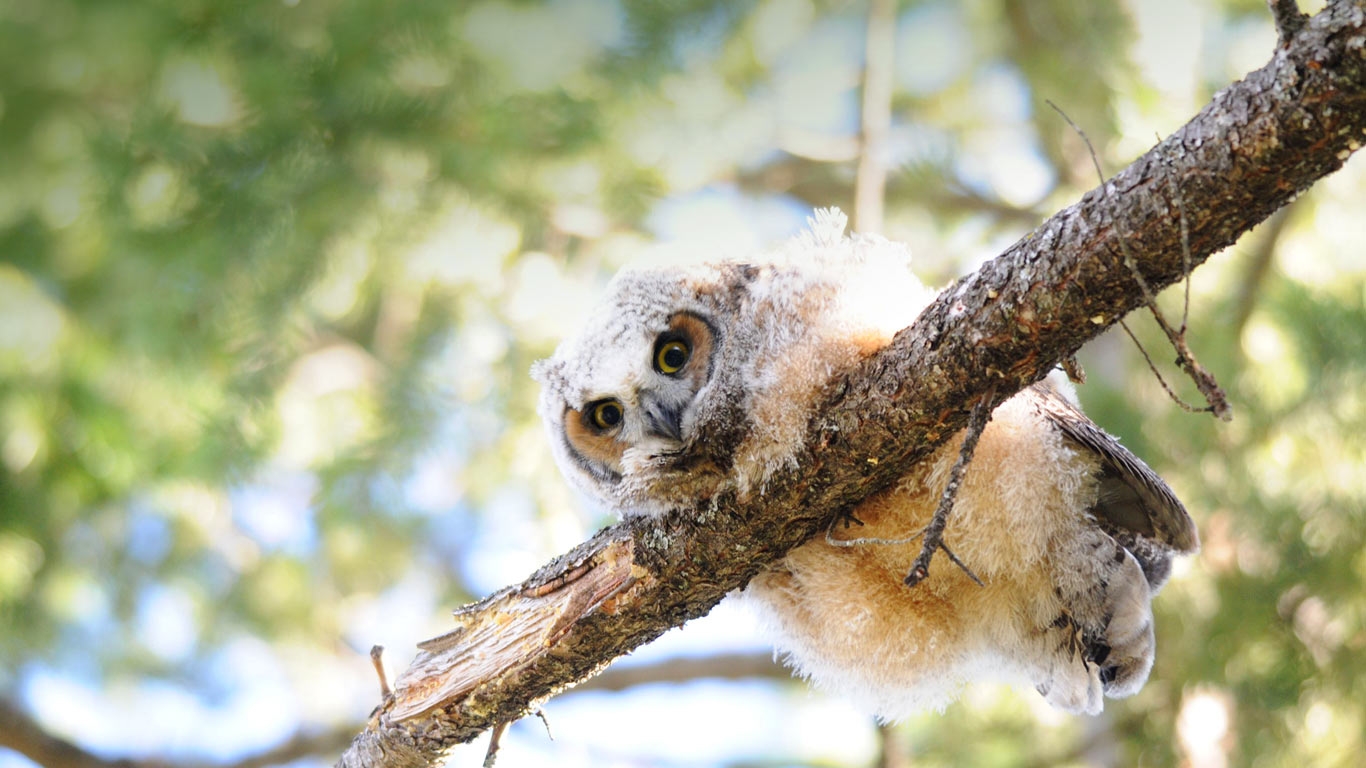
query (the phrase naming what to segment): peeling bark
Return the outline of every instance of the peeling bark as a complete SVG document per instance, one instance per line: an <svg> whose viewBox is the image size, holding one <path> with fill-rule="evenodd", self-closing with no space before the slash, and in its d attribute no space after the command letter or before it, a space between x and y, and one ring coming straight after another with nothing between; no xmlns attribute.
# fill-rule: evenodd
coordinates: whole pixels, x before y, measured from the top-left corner
<svg viewBox="0 0 1366 768"><path fill-rule="evenodd" d="M1119 242L1125 238L1143 278L1156 290L1171 284L1344 162L1366 139L1366 0L1337 0L1283 43L1266 66L1220 92L1195 118L1079 202L1059 212L990 263L948 289L885 349L844 380L833 383L827 402L810 425L799 469L776 477L763 497L745 503L726 495L664 519L635 518L603 530L527 579L457 613L458 630L428 642L339 762L338 766L437 766L449 748L528 712L535 703L592 674L608 661L711 609L724 595L821 529L840 511L888 485L966 424L971 404L993 385L1001 399L1042 377L1052 367L1143 302L1142 290L1122 259ZM1189 225L1190 260L1183 259L1176 201L1178 193Z"/></svg>

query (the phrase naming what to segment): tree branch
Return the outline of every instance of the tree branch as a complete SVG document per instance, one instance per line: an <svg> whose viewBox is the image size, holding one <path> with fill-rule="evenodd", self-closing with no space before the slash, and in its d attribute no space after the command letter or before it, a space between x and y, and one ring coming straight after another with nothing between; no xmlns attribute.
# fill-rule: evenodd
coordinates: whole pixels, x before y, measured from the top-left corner
<svg viewBox="0 0 1366 768"><path fill-rule="evenodd" d="M884 206L897 203L930 208L934 212L946 214L987 214L1000 222L1012 225L1034 226L1042 215L1029 207L1020 207L968 188L952 178L948 169L935 162L899 166L884 187ZM812 154L794 154L789 147L786 155L751 170L740 170L735 177L740 189L790 195L819 207L833 205L845 207L853 203L850 191L848 168L839 164L851 158L823 159ZM856 231L865 232L861 226L855 226Z"/></svg>
<svg viewBox="0 0 1366 768"><path fill-rule="evenodd" d="M1283 233L1294 207L1288 206L1279 210L1269 218L1262 229L1261 236L1253 248L1233 303L1233 317L1229 324L1229 337L1235 345L1235 349L1242 349L1238 342L1257 304L1258 294L1270 270Z"/></svg>
<svg viewBox="0 0 1366 768"><path fill-rule="evenodd" d="M993 385L1001 399L1042 377L1051 367L1143 302L1142 291L1119 251L1122 231L1143 279L1156 290L1171 284L1343 162L1366 140L1366 0L1339 0L1314 17L1261 69L1221 92L1195 118L1106 183L1051 218L995 260L948 289L885 349L830 389L828 400L811 423L796 470L776 476L762 496L744 501L728 493L663 519L633 518L602 531L527 579L457 613L457 630L428 642L339 762L339 766L434 766L449 749L496 724L520 717L539 701L592 674L611 659L706 611L756 573L817 532L842 510L893 482L966 424L969 406ZM1188 221L1191 258L1185 265L1174 198L1179 192Z"/></svg>
<svg viewBox="0 0 1366 768"><path fill-rule="evenodd" d="M575 693L586 691L618 691L641 685L664 683L682 683L705 679L744 680L765 678L791 680L791 673L775 660L772 653L740 653L698 657L684 657L668 659L654 664L611 667L574 688Z"/></svg>
<svg viewBox="0 0 1366 768"><path fill-rule="evenodd" d="M855 183L854 226L857 231L868 233L881 233L883 227L885 188L887 174L886 141L890 130L895 50L896 0L870 0L866 27L861 120L861 143Z"/></svg>

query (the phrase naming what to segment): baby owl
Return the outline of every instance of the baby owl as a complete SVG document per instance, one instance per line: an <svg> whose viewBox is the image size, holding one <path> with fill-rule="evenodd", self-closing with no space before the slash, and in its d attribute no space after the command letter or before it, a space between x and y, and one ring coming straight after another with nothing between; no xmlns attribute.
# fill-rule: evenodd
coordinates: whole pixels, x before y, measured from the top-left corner
<svg viewBox="0 0 1366 768"><path fill-rule="evenodd" d="M1169 488L1150 468L1080 413L1070 384L1056 373L995 408L956 497L944 542L985 584L978 586L962 570L944 563L914 588L903 583L959 450L960 434L890 489L870 497L849 512L865 525L817 536L753 579L740 596L757 609L789 664L819 687L847 695L883 719L896 720L924 707L943 706L968 680L993 679L1033 685L1051 704L1069 712L1099 713L1103 698L1133 695L1147 679L1155 653L1151 599L1169 574L1172 555L1197 549L1195 526ZM573 485L620 515L659 515L727 490L762 495L767 478L789 464L829 386L911 323L934 296L911 275L904 247L873 236L845 237L842 213L819 211L806 232L757 262L624 271L611 282L608 298L583 329L533 370L543 387L540 405L557 461Z"/></svg>

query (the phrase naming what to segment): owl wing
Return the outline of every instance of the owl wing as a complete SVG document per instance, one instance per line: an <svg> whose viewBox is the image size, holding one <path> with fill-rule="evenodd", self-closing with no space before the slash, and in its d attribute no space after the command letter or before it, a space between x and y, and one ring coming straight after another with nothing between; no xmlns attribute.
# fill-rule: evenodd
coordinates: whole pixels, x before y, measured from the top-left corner
<svg viewBox="0 0 1366 768"><path fill-rule="evenodd" d="M1170 488L1151 468L1088 418L1045 381L1026 390L1046 419L1060 430L1073 447L1094 455L1100 462L1098 499L1092 512L1098 524L1138 559L1151 585L1155 588L1167 578L1172 552L1189 553L1198 549L1198 536L1192 519Z"/></svg>

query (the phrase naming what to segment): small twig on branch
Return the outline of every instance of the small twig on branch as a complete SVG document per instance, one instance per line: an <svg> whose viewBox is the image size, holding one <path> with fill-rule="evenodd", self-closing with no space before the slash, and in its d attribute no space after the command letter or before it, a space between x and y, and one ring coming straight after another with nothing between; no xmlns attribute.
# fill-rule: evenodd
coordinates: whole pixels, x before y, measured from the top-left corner
<svg viewBox="0 0 1366 768"><path fill-rule="evenodd" d="M547 738L554 742L554 737L547 717L543 709L537 708L533 713L542 723L545 730Z"/></svg>
<svg viewBox="0 0 1366 768"><path fill-rule="evenodd" d="M1128 233L1121 228L1119 217L1114 217L1114 224L1118 231L1117 243L1122 255L1124 264L1141 290L1145 304L1177 353L1176 362L1193 381L1208 403L1207 408L1194 410L1198 412L1208 412L1225 421L1231 420L1232 412L1226 394L1213 375L1199 363L1190 349L1186 337L1186 322L1189 309L1189 274L1191 267L1189 231L1174 174L1168 173L1168 180L1178 212L1184 273L1186 277L1186 298L1180 330L1173 329L1157 305L1155 295L1138 266L1128 245ZM1093 145L1083 130L1070 119L1063 110L1051 101L1046 101L1081 138L1088 150L1099 181L1102 199L1109 199L1108 184ZM1191 410L1158 375L1164 388L1181 407ZM1157 371L1146 351L1139 345L1152 370ZM1138 345L1136 337L1130 332L1130 337Z"/></svg>
<svg viewBox="0 0 1366 768"><path fill-rule="evenodd" d="M985 587L984 582L945 544L941 540L939 547L950 560L953 564L957 565L971 580L979 586ZM928 575L928 562L926 568L926 575ZM914 587L914 584L909 585Z"/></svg>
<svg viewBox="0 0 1366 768"><path fill-rule="evenodd" d="M913 542L921 538L926 533L924 529L905 537L892 539L876 537L860 537L852 539L835 539L834 534L834 529L841 521L851 518L862 525L863 523L850 515L843 515L835 518L827 528L825 534L825 542L832 546L846 548L868 545L899 545ZM844 527L849 528L847 521Z"/></svg>
<svg viewBox="0 0 1366 768"><path fill-rule="evenodd" d="M910 588L915 586L929 576L929 565L935 551L941 548L952 562L959 567L979 586L985 586L978 576L943 544L943 536L947 521L964 475L980 438L995 406L996 385L992 384L973 409L957 459L951 469L949 478L933 517L924 532L924 540L921 550L904 581Z"/></svg>
<svg viewBox="0 0 1366 768"><path fill-rule="evenodd" d="M1108 199L1107 182L1093 144L1083 129L1079 126L1055 103L1046 99L1046 103L1056 112L1081 139L1087 149L1099 182L1102 199ZM1121 232L1118 241L1125 265L1132 274L1141 290L1146 305L1155 310L1155 296L1146 279L1138 269L1131 253L1127 246L1125 233ZM1115 225L1120 224L1116 218Z"/></svg>
<svg viewBox="0 0 1366 768"><path fill-rule="evenodd" d="M495 764L497 754L500 748L500 742L501 738L509 724L508 721L500 721L492 728L490 736L490 740L482 766L484 768L493 768Z"/></svg>
<svg viewBox="0 0 1366 768"><path fill-rule="evenodd" d="M387 700L393 695L388 682L382 659L384 647L377 644L372 647L369 655L379 681L382 700Z"/></svg>
<svg viewBox="0 0 1366 768"><path fill-rule="evenodd" d="M1143 357L1150 370L1170 399L1187 412L1192 413L1208 412L1209 408L1199 408L1187 402L1177 394L1165 379L1144 347L1125 321L1121 320L1119 325L1129 337Z"/></svg>
<svg viewBox="0 0 1366 768"><path fill-rule="evenodd" d="M1183 201L1175 174L1169 174L1168 180L1174 204L1177 210L1181 236L1181 246L1183 261L1183 268L1188 276L1183 281L1183 308L1179 334L1183 339L1187 330L1189 317L1191 286L1191 282L1189 278L1191 257L1188 222ZM1161 136L1155 136L1156 141L1160 144Z"/></svg>
<svg viewBox="0 0 1366 768"><path fill-rule="evenodd" d="M1288 46L1291 38L1303 28L1309 17L1300 11L1296 0L1267 0L1268 7L1273 17L1278 35L1278 43L1282 47Z"/></svg>
<svg viewBox="0 0 1366 768"><path fill-rule="evenodd" d="M1155 303L1150 303L1149 309L1167 334L1178 354L1177 362L1195 382L1208 404L1208 411L1221 420L1228 421L1232 418L1232 410L1225 392L1211 373L1200 364L1188 346L1187 334L1190 300L1190 274L1192 257L1191 253L1188 221L1176 174L1168 173L1168 180L1173 202L1177 209L1181 238L1181 250L1186 277L1183 281L1184 293L1182 318L1179 330L1173 335L1158 310Z"/></svg>

